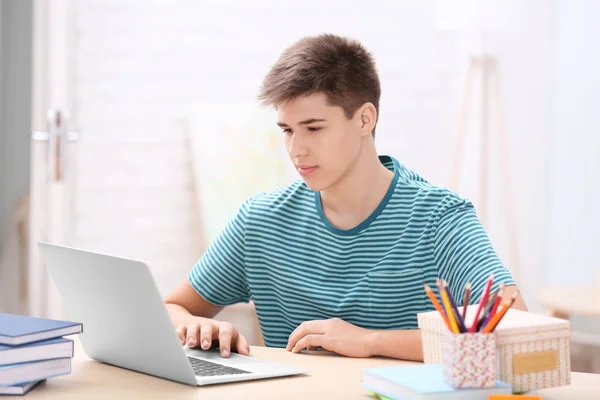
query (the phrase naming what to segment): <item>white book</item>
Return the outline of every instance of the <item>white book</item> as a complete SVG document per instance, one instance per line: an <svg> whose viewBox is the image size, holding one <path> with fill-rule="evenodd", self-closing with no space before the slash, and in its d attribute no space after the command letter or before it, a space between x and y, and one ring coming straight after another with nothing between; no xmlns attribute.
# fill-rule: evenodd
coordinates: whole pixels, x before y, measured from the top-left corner
<svg viewBox="0 0 600 400"><path fill-rule="evenodd" d="M74 346L73 341L65 338L56 338L47 340L31 343L16 346L0 345L0 365L18 364L27 362L61 358L66 358L73 357Z"/></svg>
<svg viewBox="0 0 600 400"><path fill-rule="evenodd" d="M45 379L61 375L65 375L71 373L71 358L56 359L0 366L0 386L13 386L28 382Z"/></svg>

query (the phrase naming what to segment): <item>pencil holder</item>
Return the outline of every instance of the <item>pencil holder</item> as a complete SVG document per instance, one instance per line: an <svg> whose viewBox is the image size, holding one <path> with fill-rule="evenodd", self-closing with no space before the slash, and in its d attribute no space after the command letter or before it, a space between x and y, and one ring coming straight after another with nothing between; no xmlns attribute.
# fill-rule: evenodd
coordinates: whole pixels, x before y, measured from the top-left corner
<svg viewBox="0 0 600 400"><path fill-rule="evenodd" d="M491 333L466 333L458 334L446 331L443 338L443 368L445 381L450 385L457 388L483 388L494 387L497 373L497 347L495 334Z"/></svg>

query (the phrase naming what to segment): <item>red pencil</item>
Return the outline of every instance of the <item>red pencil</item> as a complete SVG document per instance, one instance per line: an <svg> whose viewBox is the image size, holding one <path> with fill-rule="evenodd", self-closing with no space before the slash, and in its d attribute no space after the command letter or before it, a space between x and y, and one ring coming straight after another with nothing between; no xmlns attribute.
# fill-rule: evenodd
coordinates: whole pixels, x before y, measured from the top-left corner
<svg viewBox="0 0 600 400"><path fill-rule="evenodd" d="M504 288L504 283L501 283L498 291L494 301L490 308L486 317L480 328L486 326L492 318L496 313L497 309L501 302Z"/></svg>
<svg viewBox="0 0 600 400"><path fill-rule="evenodd" d="M483 292L481 300L474 319L470 329L469 330L470 333L474 333L477 327L480 314L487 301L493 281L494 275L495 274L491 273Z"/></svg>

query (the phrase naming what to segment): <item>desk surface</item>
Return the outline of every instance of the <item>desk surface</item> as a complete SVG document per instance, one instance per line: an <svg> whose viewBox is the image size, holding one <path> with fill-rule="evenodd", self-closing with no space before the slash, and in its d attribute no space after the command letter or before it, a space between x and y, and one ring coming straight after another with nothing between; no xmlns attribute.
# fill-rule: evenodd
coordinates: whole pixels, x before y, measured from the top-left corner
<svg viewBox="0 0 600 400"><path fill-rule="evenodd" d="M596 290L594 286L583 286L579 287L573 286L571 287L549 287L539 291L536 296L541 303L550 309L555 314L568 316L573 315L577 315L595 317L600 317L600 292Z"/></svg>
<svg viewBox="0 0 600 400"><path fill-rule="evenodd" d="M369 392L360 387L362 368L407 364L411 363L381 358L354 359L337 356L330 353L315 352L304 354L293 354L284 350L261 347L253 347L251 351L255 357L296 365L311 371L310 375L243 382L202 387L192 387L139 373L107 365L87 358L76 339L75 357L73 361L71 375L52 378L31 391L26 397L30 399L103 399L107 398L148 399L158 398L163 399L263 399L267 398L288 399L373 399ZM597 393L600 389L600 375L592 374L573 373L571 386L540 390L534 394L543 395L543 400L573 400L598 399Z"/></svg>

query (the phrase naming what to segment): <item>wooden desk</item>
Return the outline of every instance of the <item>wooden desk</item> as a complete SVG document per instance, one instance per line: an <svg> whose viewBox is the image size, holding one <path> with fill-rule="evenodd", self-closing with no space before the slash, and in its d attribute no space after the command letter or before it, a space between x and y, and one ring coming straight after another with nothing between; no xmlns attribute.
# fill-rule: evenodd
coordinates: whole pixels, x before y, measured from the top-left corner
<svg viewBox="0 0 600 400"><path fill-rule="evenodd" d="M71 375L50 379L27 394L27 399L128 399L304 399L353 399L374 400L370 393L360 387L361 368L407 364L411 363L388 359L352 359L338 356L328 353L292 354L284 350L261 347L252 347L251 352L256 357L292 364L311 370L311 375L263 380L199 387L193 387L96 362L86 357L77 340ZM597 399L600 388L600 375L573 373L571 386L541 390L535 394L543 395L544 400L574 400Z"/></svg>
<svg viewBox="0 0 600 400"><path fill-rule="evenodd" d="M600 275L596 285L580 286L557 286L544 288L536 293L536 297L546 309L549 315L558 318L570 320L573 316L592 318L600 318ZM581 371L600 372L600 334L591 331L583 332L576 329L571 329L571 358L572 368Z"/></svg>
<svg viewBox="0 0 600 400"><path fill-rule="evenodd" d="M600 317L600 292L594 286L583 286L579 287L574 286L570 287L550 287L539 291L536 297L549 311L551 315L558 318L569 319L570 316L577 315L591 317Z"/></svg>

